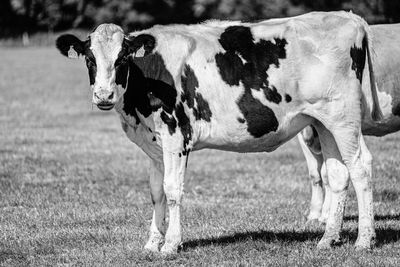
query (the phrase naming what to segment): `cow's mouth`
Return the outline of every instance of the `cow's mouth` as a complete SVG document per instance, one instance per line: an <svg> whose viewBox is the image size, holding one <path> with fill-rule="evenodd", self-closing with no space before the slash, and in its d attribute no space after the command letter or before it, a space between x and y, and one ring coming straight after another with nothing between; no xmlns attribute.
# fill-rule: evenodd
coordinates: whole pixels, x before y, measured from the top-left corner
<svg viewBox="0 0 400 267"><path fill-rule="evenodd" d="M101 110L105 111L110 110L114 107L114 104L107 102L102 102L98 104L97 103L97 107Z"/></svg>

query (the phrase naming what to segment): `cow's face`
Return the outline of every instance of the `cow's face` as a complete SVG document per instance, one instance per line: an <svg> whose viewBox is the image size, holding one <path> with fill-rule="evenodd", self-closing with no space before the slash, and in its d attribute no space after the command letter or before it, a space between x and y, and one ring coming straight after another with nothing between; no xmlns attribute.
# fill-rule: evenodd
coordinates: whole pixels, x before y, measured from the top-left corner
<svg viewBox="0 0 400 267"><path fill-rule="evenodd" d="M60 36L57 40L56 45L62 54L71 58L77 58L81 55L85 57L86 65L88 69L89 75L90 86L93 92L92 101L100 110L108 110L112 109L124 92L126 87L129 66L128 65L128 57L133 53L133 45L132 41L125 37L124 33L119 26L112 24L102 24L92 33L91 33L86 41L82 41L73 35L68 34Z"/></svg>

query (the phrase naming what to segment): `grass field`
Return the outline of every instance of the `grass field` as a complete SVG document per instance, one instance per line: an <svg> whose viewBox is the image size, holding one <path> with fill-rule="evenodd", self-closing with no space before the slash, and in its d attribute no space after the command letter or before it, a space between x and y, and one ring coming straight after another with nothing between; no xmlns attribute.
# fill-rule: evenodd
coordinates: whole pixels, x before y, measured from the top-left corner
<svg viewBox="0 0 400 267"><path fill-rule="evenodd" d="M398 173L400 162L400 135L392 135L380 139L368 137L367 142L374 155L376 177L374 184L377 238L377 247L371 252L355 252L353 247L357 234L357 213L355 197L352 188L347 206L343 234L344 244L329 251L316 251L316 245L323 232L323 226L305 226L304 214L308 207L310 190L305 162L295 139L271 154L239 154L208 150L191 154L185 188L183 215L183 245L179 254L164 258L144 251L143 247L147 238L152 213L148 181L148 164L146 156L125 137L115 112L101 112L91 106L87 72L82 62L64 59L52 48L4 49L0 51L0 265L9 266L101 265L118 266L186 266L195 265L234 266L241 265L312 266L400 266L400 180Z"/></svg>

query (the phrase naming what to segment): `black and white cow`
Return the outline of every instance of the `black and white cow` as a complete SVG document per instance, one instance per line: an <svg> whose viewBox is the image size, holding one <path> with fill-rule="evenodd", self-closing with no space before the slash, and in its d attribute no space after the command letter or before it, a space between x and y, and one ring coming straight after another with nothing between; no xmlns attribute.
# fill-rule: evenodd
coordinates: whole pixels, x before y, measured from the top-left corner
<svg viewBox="0 0 400 267"><path fill-rule="evenodd" d="M364 135L383 136L400 130L400 45L400 24L387 24L385 25L375 25L371 26L371 33L373 37L373 44L374 50L377 56L374 64L375 76L378 89L377 94L378 99L383 115L383 119L379 121L374 121L369 114L368 110L371 110L371 102L367 95L364 106L368 109L362 120L362 131ZM298 135L300 143L307 161L312 188L312 193L310 211L308 217L308 221L317 220L324 222L327 220L330 204L330 191L329 183L326 178L326 172L323 165L323 158L317 133L315 129L311 127L307 127ZM368 91L370 85L368 79L362 86L364 91ZM325 202L324 197L323 183L325 186Z"/></svg>
<svg viewBox="0 0 400 267"><path fill-rule="evenodd" d="M112 24L101 24L84 42L72 35L62 35L57 40L57 46L63 55L71 57L84 56L88 67L90 84L93 91L93 103L103 110L114 108L120 115L122 126L129 139L135 143L150 157L152 164L150 179L151 193L154 209L149 240L145 248L166 253L174 253L181 242L180 211L186 165L190 152L206 148L243 152L272 151L293 137L307 125L313 124L319 132L332 189L332 207L325 233L318 246L322 248L330 247L338 238L342 222L347 182L350 176L355 185L360 205L359 237L356 244L357 248L369 248L374 235L371 182L371 156L361 135L362 99L361 83L364 66L373 74L368 45L368 26L362 19L350 13L335 12L331 13L312 13L292 18L270 20L254 23L211 21L196 25L155 26L146 30L125 35L121 28ZM169 225L166 231L165 220L166 205L169 209ZM373 114L379 114L379 106L374 106ZM377 94L372 85L369 95Z"/></svg>

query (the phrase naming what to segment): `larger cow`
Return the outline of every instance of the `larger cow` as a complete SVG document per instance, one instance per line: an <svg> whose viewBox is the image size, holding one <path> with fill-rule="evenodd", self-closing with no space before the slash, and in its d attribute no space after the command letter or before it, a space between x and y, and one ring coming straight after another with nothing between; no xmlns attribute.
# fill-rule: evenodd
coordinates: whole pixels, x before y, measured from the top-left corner
<svg viewBox="0 0 400 267"><path fill-rule="evenodd" d="M244 152L272 151L293 137L307 125L312 124L318 129L333 190L332 199L332 208L325 233L318 246L322 248L330 247L338 238L342 222L345 196L345 187L350 177L355 185L360 204L359 237L355 245L359 248L369 248L374 236L371 181L371 156L361 135L362 99L361 83L364 66L373 74L368 46L367 25L362 19L350 13L337 12L333 13L312 13L293 18L269 20L256 23L210 21L196 25L155 26L146 30L125 35L121 28L112 24L101 24L84 42L72 35L63 35L57 39L57 46L61 53L71 57L84 56L88 67L90 84L93 91L93 103L103 110L115 109L120 115L122 126L129 139L135 143L151 158L152 166L150 178L151 192L154 209L149 240L145 248L155 251L166 253L175 252L181 241L180 209L183 191L185 170L190 152L205 148ZM166 205L169 209L169 225L166 231L164 222ZM374 106L373 114L379 114L379 106ZM369 95L376 95L375 89L372 85Z"/></svg>
<svg viewBox="0 0 400 267"><path fill-rule="evenodd" d="M377 56L374 69L378 90L377 94L379 103L383 114L383 120L378 122L373 120L367 111L362 122L362 131L364 135L383 136L400 130L400 45L400 24L387 24L385 25L377 25L371 26L371 31L373 38L373 42L374 50ZM330 189L323 166L323 157L321 151L317 132L312 127L308 127L301 132L303 133L298 135L301 146L305 155L309 171L309 175L311 179L312 193L310 211L308 217L308 221L317 220L324 222L327 220L330 204ZM368 79L363 85L364 91L368 91L370 85ZM371 103L366 97L365 101L367 110L371 108ZM324 195L323 184L325 184L325 202Z"/></svg>

